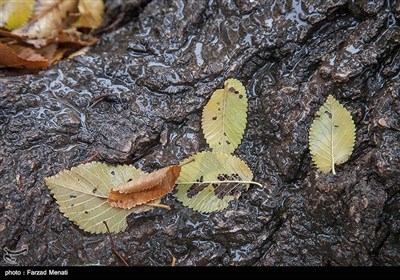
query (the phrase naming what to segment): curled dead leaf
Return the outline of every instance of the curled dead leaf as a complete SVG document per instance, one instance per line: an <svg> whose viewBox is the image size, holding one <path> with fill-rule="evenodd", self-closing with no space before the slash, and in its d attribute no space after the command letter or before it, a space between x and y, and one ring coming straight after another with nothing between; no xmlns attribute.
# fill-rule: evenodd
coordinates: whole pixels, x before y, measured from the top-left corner
<svg viewBox="0 0 400 280"><path fill-rule="evenodd" d="M8 45L0 43L0 68L5 67L17 68L36 69L46 68L50 66L50 61L45 57L41 54L40 54L35 50L31 48L23 46L17 45Z"/></svg>
<svg viewBox="0 0 400 280"><path fill-rule="evenodd" d="M0 43L7 44L1 48L0 67L38 69L47 68L50 64L67 56L83 47L91 46L97 43L99 39L94 37L89 31L100 26L103 20L105 7L103 0L22 0L18 1L12 0L0 0ZM48 51L47 46L54 44L59 48L53 51L52 55L42 55ZM12 45L21 45L22 47L16 51Z"/></svg>
<svg viewBox="0 0 400 280"><path fill-rule="evenodd" d="M60 43L68 43L73 44L79 46L91 46L95 44L99 41L99 39L94 37L89 34L85 34L80 32L75 29L70 29L72 30L61 30L58 32L58 36L56 37L56 41Z"/></svg>
<svg viewBox="0 0 400 280"><path fill-rule="evenodd" d="M109 193L108 200L111 206L120 208L129 209L142 204L146 203L155 199L160 198L166 194L171 192L180 173L181 169L180 165L174 165L165 167L136 179L114 187Z"/></svg>

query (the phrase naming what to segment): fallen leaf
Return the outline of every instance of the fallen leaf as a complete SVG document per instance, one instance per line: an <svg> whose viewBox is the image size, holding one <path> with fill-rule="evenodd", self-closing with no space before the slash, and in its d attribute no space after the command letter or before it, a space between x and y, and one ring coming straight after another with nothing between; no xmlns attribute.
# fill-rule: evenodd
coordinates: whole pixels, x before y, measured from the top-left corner
<svg viewBox="0 0 400 280"><path fill-rule="evenodd" d="M77 8L78 0L70 0L66 1L58 0L47 0L45 1L41 0L35 7L35 15L33 19L25 25L20 28L13 30L12 34L13 33L19 36L29 38L36 38L36 39L52 37L54 31L57 31L67 26L68 24L67 17L68 19L69 14L78 12Z"/></svg>
<svg viewBox="0 0 400 280"><path fill-rule="evenodd" d="M75 29L72 29L68 30L59 30L58 34L55 41L59 42L60 43L67 43L74 44L80 46L91 46L97 43L99 39L94 37L93 36L89 34L85 34L80 32Z"/></svg>
<svg viewBox="0 0 400 280"><path fill-rule="evenodd" d="M318 169L323 172L327 173L331 171L335 174L335 164L340 164L346 162L352 153L355 140L355 126L350 113L331 95L329 95L325 103L320 108L311 126L309 134L309 146L312 158Z"/></svg>
<svg viewBox="0 0 400 280"><path fill-rule="evenodd" d="M105 9L104 5L103 0L80 0L78 6L79 13L81 14L77 21L74 24L74 26L81 27L85 27L89 28L94 29L98 27L102 24L104 13L104 9Z"/></svg>
<svg viewBox="0 0 400 280"><path fill-rule="evenodd" d="M70 60L72 60L79 56L84 55L88 52L90 48L89 47L86 47L82 48L75 52L71 54L67 57Z"/></svg>
<svg viewBox="0 0 400 280"><path fill-rule="evenodd" d="M119 232L125 230L127 226L126 217L132 213L137 213L154 209L146 205L142 205L131 209L124 209L112 207L107 201L109 192L112 188L131 180L139 178L146 173L130 165L112 166L98 162L90 162L92 163L82 164L69 170L63 171L54 176L45 178L45 182L53 194L60 207L60 211L68 218L79 226L79 228L92 233L104 233L108 231L103 221L107 223L111 232ZM156 199L150 203L158 204L160 200Z"/></svg>
<svg viewBox="0 0 400 280"><path fill-rule="evenodd" d="M69 50L78 47L87 46L91 46L97 43L99 39L94 37L89 34L85 34L74 29L70 29L66 30L60 29L60 30L52 32L52 36L47 38L29 39L24 39L24 43L25 42L34 46L38 49L53 43L59 43L65 46L69 46Z"/></svg>
<svg viewBox="0 0 400 280"><path fill-rule="evenodd" d="M202 117L202 128L207 142L213 151L231 154L239 145L242 139L247 119L247 98L246 91L242 83L235 79L227 79L224 84L224 89L219 89L215 91L206 106L204 107Z"/></svg>
<svg viewBox="0 0 400 280"><path fill-rule="evenodd" d="M4 27L8 29L8 30L12 30L20 27L24 25L28 21L32 14L34 5L36 0L18 0L20 1L12 0L0 0L0 27Z"/></svg>
<svg viewBox="0 0 400 280"><path fill-rule="evenodd" d="M378 121L378 123L382 126L387 128L388 126L386 120L384 118L380 118Z"/></svg>
<svg viewBox="0 0 400 280"><path fill-rule="evenodd" d="M70 0L66 1L60 0L20 0L16 1L12 0L0 0L0 24L9 30L0 29L0 43L7 44L10 48L14 48L10 45L20 45L30 50L27 56L21 55L18 51L14 50L16 55L12 54L11 59L7 58L3 58L0 62L4 62L2 66L18 68L46 68L52 63L65 57L83 47L91 46L97 43L99 39L90 34L88 28L94 28L102 24L104 13L104 5L103 0ZM49 50L54 47L47 48L49 45L56 45L57 49L53 50L51 56ZM26 47L31 44L36 50ZM41 55L49 61L49 63L39 56L37 55ZM16 29L10 31L10 24ZM85 27L78 30L77 27ZM71 24L76 23L74 28ZM11 50L7 50L7 55ZM30 11L26 17L27 11Z"/></svg>
<svg viewBox="0 0 400 280"><path fill-rule="evenodd" d="M7 45L0 43L0 68L3 67L18 68L37 69L46 68L50 66L50 61L35 50L31 48L23 46L17 45Z"/></svg>
<svg viewBox="0 0 400 280"><path fill-rule="evenodd" d="M180 165L173 165L171 166L165 167L136 179L124 183L113 188L109 194L108 201L111 206L127 209L143 204L155 199L160 198L166 194L171 192L180 173L181 169Z"/></svg>
<svg viewBox="0 0 400 280"><path fill-rule="evenodd" d="M182 168L181 173L177 181L177 192L174 196L186 206L194 210L207 213L222 210L226 208L232 200L237 199L241 193L249 188L249 184L259 184L251 181L254 176L248 166L239 158L232 155L214 152L200 152L186 159L182 163Z"/></svg>

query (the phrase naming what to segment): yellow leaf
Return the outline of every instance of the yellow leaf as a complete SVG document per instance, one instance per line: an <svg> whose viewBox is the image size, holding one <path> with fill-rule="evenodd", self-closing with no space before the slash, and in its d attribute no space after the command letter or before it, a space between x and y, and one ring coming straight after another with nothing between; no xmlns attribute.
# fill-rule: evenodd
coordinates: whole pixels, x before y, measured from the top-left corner
<svg viewBox="0 0 400 280"><path fill-rule="evenodd" d="M17 29L12 32L16 35L23 37L32 38L46 38L51 37L52 33L56 32L66 26L68 22L66 20L70 13L76 13L77 11L78 0L70 0L66 1L54 0L48 0L44 1L39 1L35 8L35 18L33 19L27 24L22 27Z"/></svg>
<svg viewBox="0 0 400 280"><path fill-rule="evenodd" d="M355 126L350 113L331 95L329 95L326 101L317 112L309 133L309 146L312 158L318 169L323 172L327 173L331 171L335 174L335 164L337 165L346 162L352 153L355 140Z"/></svg>
<svg viewBox="0 0 400 280"><path fill-rule="evenodd" d="M79 13L81 14L77 21L74 24L75 26L80 27L85 27L94 29L100 26L103 20L104 12L105 7L104 6L103 0L80 0L78 6Z"/></svg>
<svg viewBox="0 0 400 280"><path fill-rule="evenodd" d="M224 89L219 89L214 92L211 98L203 110L202 119L202 128L207 142L213 151L231 154L238 146L242 139L247 119L247 100L246 91L242 83L235 79L227 79L224 84Z"/></svg>
<svg viewBox="0 0 400 280"><path fill-rule="evenodd" d="M242 191L247 190L250 184L255 184L251 182L253 175L250 169L242 160L235 156L226 154L211 152L201 152L184 160L181 165L182 169L177 181L177 188L176 198L186 206L194 210L207 213L221 210L226 208L229 204L229 202L240 196Z"/></svg>
<svg viewBox="0 0 400 280"><path fill-rule="evenodd" d="M35 5L35 0L0 0L0 27L4 27L9 30L13 30L22 26L26 23L31 16L33 11L34 3Z"/></svg>
<svg viewBox="0 0 400 280"><path fill-rule="evenodd" d="M145 175L143 171L137 169L130 165L112 166L98 162L93 162L74 167L69 170L63 171L54 176L45 178L45 182L53 194L60 207L60 211L68 218L79 226L79 228L92 233L103 233L108 232L103 221L107 222L111 232L119 232L125 230L127 226L126 217L132 213L137 213L153 209L152 207L144 205L135 207L131 209L113 208L107 201L109 192L112 188ZM150 203L156 204L160 200L155 200Z"/></svg>

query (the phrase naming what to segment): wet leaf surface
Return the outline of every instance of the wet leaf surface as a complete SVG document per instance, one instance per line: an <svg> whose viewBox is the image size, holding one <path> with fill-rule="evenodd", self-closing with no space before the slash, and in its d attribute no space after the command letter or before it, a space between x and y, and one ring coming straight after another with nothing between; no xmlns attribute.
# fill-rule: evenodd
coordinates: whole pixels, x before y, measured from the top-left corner
<svg viewBox="0 0 400 280"><path fill-rule="evenodd" d="M398 265L400 261L399 231L400 227L400 198L399 83L399 29L400 9L397 1L342 1L289 1L272 5L267 1L208 2L204 1L152 1L145 5L143 1L130 1L127 15L88 52L72 61L64 61L39 74L19 74L1 69L0 86L0 195L5 198L0 201L0 247L14 249L29 244L28 254L18 259L18 265L77 265L88 264L121 265L112 255L107 235L94 236L83 232L61 214L43 179L99 153L99 160L119 164L132 164L148 172L178 162L207 148L201 128L201 112L214 90L230 77L237 77L248 89L248 121L242 142L235 154L244 160L254 173L254 180L263 184L265 189L251 188L222 212L203 214L191 211L170 195L163 202L172 207L167 216L162 208L129 217L127 230L114 236L115 243L130 265L171 265L171 253L179 265ZM353 152L354 165L341 165L340 177L319 172L312 166L308 146L308 131L315 113L324 102L327 91L346 104L357 127L355 148ZM111 0L114 15L124 9ZM111 96L92 107L93 101L105 95ZM385 119L387 127L378 124L381 118ZM107 18L108 23L117 18Z"/></svg>
<svg viewBox="0 0 400 280"><path fill-rule="evenodd" d="M350 112L345 109L332 95L329 95L326 101L321 107L317 113L315 118L311 126L309 136L309 142L310 152L314 162L319 170L326 173L332 171L333 174L336 174L334 165L346 162L350 156L353 150L355 139L355 127Z"/></svg>
<svg viewBox="0 0 400 280"><path fill-rule="evenodd" d="M182 170L177 182L177 191L175 195L180 202L184 205L194 210L207 213L223 210L228 207L229 203L236 198L240 197L241 193L249 188L248 182L252 181L253 175L248 166L241 160L234 156L226 154L214 152L201 152L190 157L182 162ZM240 183L245 180L248 183ZM225 183L223 181L231 181Z"/></svg>
<svg viewBox="0 0 400 280"><path fill-rule="evenodd" d="M128 165L112 166L98 162L92 162L74 167L69 170L65 170L51 177L45 178L45 182L51 191L60 207L60 211L68 218L79 226L79 228L91 233L104 233L108 231L104 223L106 222L111 232L119 232L125 230L127 226L126 217L133 213L139 213L154 209L148 206L129 207L129 209L124 209L116 208L107 201L109 194L113 187L117 187L127 181L137 179L145 174L140 170ZM145 202L151 202L157 199L153 197Z"/></svg>

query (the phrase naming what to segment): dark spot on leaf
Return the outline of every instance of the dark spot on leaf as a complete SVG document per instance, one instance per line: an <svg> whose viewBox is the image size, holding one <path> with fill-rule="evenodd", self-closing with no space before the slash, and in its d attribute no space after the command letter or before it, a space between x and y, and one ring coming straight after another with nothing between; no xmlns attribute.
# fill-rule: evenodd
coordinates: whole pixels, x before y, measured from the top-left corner
<svg viewBox="0 0 400 280"><path fill-rule="evenodd" d="M71 204L71 207L75 206L73 205L75 204Z"/></svg>
<svg viewBox="0 0 400 280"><path fill-rule="evenodd" d="M239 99L242 99L243 97L243 95L239 95Z"/></svg>
<svg viewBox="0 0 400 280"><path fill-rule="evenodd" d="M340 127L338 125L334 125L334 127L337 127L335 128Z"/></svg>
<svg viewBox="0 0 400 280"><path fill-rule="evenodd" d="M328 111L323 112L331 119L332 119L332 114Z"/></svg>
<svg viewBox="0 0 400 280"><path fill-rule="evenodd" d="M217 102L217 105L220 105L220 102Z"/></svg>
<svg viewBox="0 0 400 280"><path fill-rule="evenodd" d="M213 117L212 120L217 120L217 117Z"/></svg>
<svg viewBox="0 0 400 280"><path fill-rule="evenodd" d="M84 211L85 215L86 214L90 213L88 211Z"/></svg>
<svg viewBox="0 0 400 280"><path fill-rule="evenodd" d="M126 182L130 182L134 179L131 178Z"/></svg>
<svg viewBox="0 0 400 280"><path fill-rule="evenodd" d="M218 186L214 188L214 192L216 196L220 199L223 199L226 195L233 196L237 196L243 191L246 189L246 184L236 183L219 183ZM226 174L219 174L217 177L219 181L240 181L241 179L239 175L235 173L230 175Z"/></svg>
<svg viewBox="0 0 400 280"><path fill-rule="evenodd" d="M207 183L200 183L198 184L193 184L189 189L186 195L187 195L188 198L191 198L195 196L206 188L209 184ZM203 180L202 176L200 179Z"/></svg>
<svg viewBox="0 0 400 280"><path fill-rule="evenodd" d="M96 193L98 188L94 188L92 192L94 193L92 194Z"/></svg>
<svg viewBox="0 0 400 280"><path fill-rule="evenodd" d="M70 198L76 198L78 196L72 195L70 195Z"/></svg>
<svg viewBox="0 0 400 280"><path fill-rule="evenodd" d="M223 135L226 136L228 135L224 132Z"/></svg>
<svg viewBox="0 0 400 280"><path fill-rule="evenodd" d="M217 143L220 145L223 143L219 142Z"/></svg>
<svg viewBox="0 0 400 280"><path fill-rule="evenodd" d="M111 173L110 171L111 175L115 175L115 171L111 171Z"/></svg>
<svg viewBox="0 0 400 280"><path fill-rule="evenodd" d="M227 90L234 93L236 91L234 87L231 87Z"/></svg>
<svg viewBox="0 0 400 280"><path fill-rule="evenodd" d="M230 141L226 141L227 145L230 145L232 143Z"/></svg>

